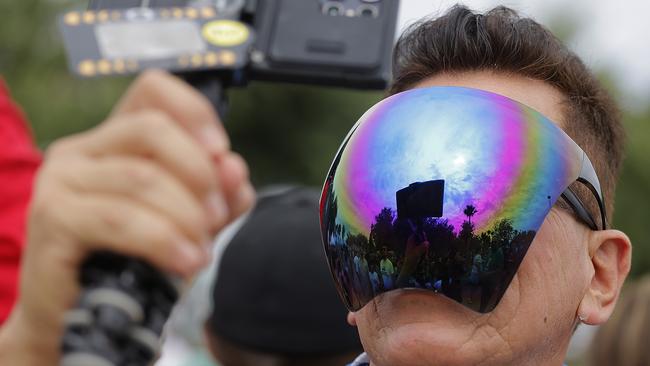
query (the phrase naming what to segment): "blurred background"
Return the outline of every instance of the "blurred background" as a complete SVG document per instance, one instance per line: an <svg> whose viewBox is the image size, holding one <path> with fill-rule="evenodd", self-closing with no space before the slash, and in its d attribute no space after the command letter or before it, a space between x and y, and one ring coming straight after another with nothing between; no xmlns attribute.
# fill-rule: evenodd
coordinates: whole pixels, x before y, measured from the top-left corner
<svg viewBox="0 0 650 366"><path fill-rule="evenodd" d="M630 0L621 2L584 0L538 0L518 1L470 0L463 3L481 11L499 4L510 6L546 25L578 52L602 79L623 106L625 125L628 133L627 156L617 195L614 226L626 232L631 237L634 247L632 277L636 278L650 271L650 247L646 242L650 227L645 221L650 215L650 144L645 140L650 139L650 25L645 17L650 11L650 1ZM235 149L245 157L251 168L253 181L257 186L280 182L293 182L319 186L340 142L357 118L369 107L383 97L383 93L288 85L253 83L247 88L230 92L231 110L225 122ZM56 15L63 11L86 6L86 1L58 0L1 0L0 8L0 72L31 122L38 145L44 149L57 138L87 129L102 121L131 80L127 78L80 80L73 77L67 71L61 40L56 25ZM456 2L450 1L403 0L399 18L399 30L403 29L424 15L441 13Z"/></svg>

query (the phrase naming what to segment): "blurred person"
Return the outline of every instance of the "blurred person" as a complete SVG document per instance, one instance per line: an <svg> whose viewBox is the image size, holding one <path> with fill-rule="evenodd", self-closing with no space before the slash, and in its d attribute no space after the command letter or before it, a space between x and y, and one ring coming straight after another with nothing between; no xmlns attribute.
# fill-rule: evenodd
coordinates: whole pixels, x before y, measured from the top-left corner
<svg viewBox="0 0 650 366"><path fill-rule="evenodd" d="M637 366L645 366L650 365L650 351L647 346L650 335L650 276L646 275L634 282L624 289L620 302L609 321L598 329L589 349L586 354L588 360L587 365L594 366L614 365Z"/></svg>
<svg viewBox="0 0 650 366"><path fill-rule="evenodd" d="M214 259L209 267L200 274L175 310L168 325L160 359L156 366L211 365L210 354L222 365L343 365L362 350L356 330L347 324L345 307L341 304L329 274L322 249L318 223L318 207L319 191L301 186L272 186L260 190L255 208L221 231L215 241L213 252Z"/></svg>
<svg viewBox="0 0 650 366"><path fill-rule="evenodd" d="M31 196L33 180L41 161L41 155L34 143L30 128L18 106L12 101L9 90L0 76L0 326L9 315L17 295L18 277L21 256L25 240L25 229L27 217L27 207Z"/></svg>
<svg viewBox="0 0 650 366"><path fill-rule="evenodd" d="M320 192L310 188L296 186L275 189L260 193L255 207L245 218L228 242L217 242L223 255L215 261L216 271L212 293L212 310L205 323L205 331L210 351L222 366L304 365L343 366L362 351L356 330L346 323L346 309L341 303L331 278L323 252L319 229L318 206Z"/></svg>
<svg viewBox="0 0 650 366"><path fill-rule="evenodd" d="M365 352L354 361L354 365L399 366L424 365L562 365L572 332L579 323L602 324L610 317L630 266L631 244L625 233L612 229L594 230L563 204L557 203L549 212L521 264L492 310L484 313L473 311L450 298L422 290L384 292L367 303L361 293L347 293L353 270L347 261L350 254L343 250L334 260L347 270L334 276L342 296L353 301L355 312L349 313L348 322L357 326ZM579 59L541 25L502 6L481 15L458 5L442 16L416 25L400 39L395 50L394 81L390 93L429 87L462 87L496 94L540 112L568 134L589 156L600 179L606 208L611 217L615 187L622 159L623 135L617 107L594 76ZM60 219L49 203L55 198L76 202L59 187L66 179L62 169L46 168L40 174L32 210L22 289L38 288L42 291L23 291L9 322L0 335L0 356L3 362L14 364L42 364L56 361L62 314L75 297L75 274L83 256L93 243L104 243L105 248L147 258L164 269L189 274L205 263L196 256L189 256L187 261L175 261L165 254L173 251L152 249L169 243L154 240L135 228L148 227L133 211L109 216L97 205L77 203L67 219ZM110 146L128 146L128 135L108 133L120 124L108 122L104 130L77 137L60 144L48 158L50 166L68 166L80 157L88 158L89 145L113 157L117 151L97 141L106 138L113 142ZM462 272L467 261L461 253L448 253L442 272ZM233 201L235 197L247 196L232 206L243 208L250 204L249 193L235 194L231 180L217 190ZM600 218L599 209L583 189L575 193L588 204L585 209L591 217ZM218 230L225 223L223 219L216 224L200 231L205 234ZM217 169L211 177L225 179L232 175ZM59 254L58 258L73 258L66 261L50 261L47 254ZM44 251L53 240L57 245L57 251ZM170 198L167 194L156 194L154 202ZM115 243L115 236L123 243L135 243L133 248ZM440 284L442 289L459 286L453 282ZM512 253L506 253L503 261L512 263ZM606 228L606 221L597 219L597 227ZM81 172L76 179L93 176L88 172ZM244 211L231 209L229 217ZM171 213L156 205L156 212ZM392 266L400 266L400 261L391 259ZM179 88L155 88L167 92ZM56 283L58 291L46 291ZM236 182L246 181L242 172ZM148 235L159 230L146 230Z"/></svg>
<svg viewBox="0 0 650 366"><path fill-rule="evenodd" d="M385 246L382 250L382 255L383 257L380 262L380 271L382 275L383 285L383 289L391 289L393 286L393 277L395 273L393 263L391 262L389 253L387 248Z"/></svg>

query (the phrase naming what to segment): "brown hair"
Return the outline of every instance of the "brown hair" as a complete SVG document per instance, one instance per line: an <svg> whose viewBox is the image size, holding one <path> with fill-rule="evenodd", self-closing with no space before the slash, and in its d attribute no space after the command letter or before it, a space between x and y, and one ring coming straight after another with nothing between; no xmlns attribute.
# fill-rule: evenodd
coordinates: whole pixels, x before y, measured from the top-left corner
<svg viewBox="0 0 650 366"><path fill-rule="evenodd" d="M514 74L545 81L562 92L566 97L564 130L588 155L594 166L600 181L609 218L613 213L613 197L623 158L624 134L617 106L596 78L578 57L572 52L547 29L530 18L520 17L514 10L501 6L482 14L474 12L463 6L456 5L441 17L415 24L400 37L393 54L393 82L389 91L392 95L407 89L423 79L437 74L479 70L487 70ZM591 194L583 187L576 187L576 192L589 209L597 223L600 222L597 205Z"/></svg>
<svg viewBox="0 0 650 366"><path fill-rule="evenodd" d="M622 298L610 320L599 328L588 355L589 362L587 364L591 366L619 365L634 366L650 365L650 353L647 346L650 335L650 276L646 276L631 285L623 293Z"/></svg>

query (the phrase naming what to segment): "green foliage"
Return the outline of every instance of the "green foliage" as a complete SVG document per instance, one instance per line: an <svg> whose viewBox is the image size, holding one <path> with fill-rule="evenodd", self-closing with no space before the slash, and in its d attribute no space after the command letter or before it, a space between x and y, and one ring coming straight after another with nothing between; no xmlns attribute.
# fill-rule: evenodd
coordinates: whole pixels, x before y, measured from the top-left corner
<svg viewBox="0 0 650 366"><path fill-rule="evenodd" d="M277 182L299 182L318 186L322 185L324 178L341 141L362 113L381 98L381 93L364 92L291 85L278 85L254 83L248 88L231 92L232 107L225 124L233 141L233 147L245 157L250 165L254 182L258 184Z"/></svg>
<svg viewBox="0 0 650 366"><path fill-rule="evenodd" d="M635 115L629 115L625 118L628 141L626 151L627 155L622 174L617 190L614 221L614 226L623 231L632 239L633 247L633 257L632 275L637 276L643 273L650 272L650 225L646 222L650 217L650 107L646 112Z"/></svg>
<svg viewBox="0 0 650 366"><path fill-rule="evenodd" d="M299 182L320 186L339 144L354 122L368 107L381 98L382 93L363 92L302 86L253 83L249 88L232 91L231 96L232 107L226 122L235 149L245 157L250 165L254 182L259 185L277 182ZM14 97L22 105L32 124L39 146L44 147L57 138L88 129L103 120L128 84L129 78L91 80L78 80L68 73L62 46L56 25L56 15L74 7L85 7L86 1L60 0L32 0L10 1L0 1L0 72L10 86ZM615 225L630 235L634 244L634 275L650 271L650 244L646 242L650 226L644 221L650 217L650 144L646 142L650 135L650 109L644 113L627 114L625 120L629 135L628 155L618 192ZM557 23L564 25L560 32L568 34L573 32L566 18Z"/></svg>
<svg viewBox="0 0 650 366"><path fill-rule="evenodd" d="M44 147L52 141L60 137L84 130L103 120L127 84L128 80L114 79L83 81L75 78L68 73L62 45L56 22L56 15L72 7L83 7L84 2L64 0L54 1L22 0L20 1L0 1L0 73L9 85L14 97L23 108L30 120L40 146Z"/></svg>

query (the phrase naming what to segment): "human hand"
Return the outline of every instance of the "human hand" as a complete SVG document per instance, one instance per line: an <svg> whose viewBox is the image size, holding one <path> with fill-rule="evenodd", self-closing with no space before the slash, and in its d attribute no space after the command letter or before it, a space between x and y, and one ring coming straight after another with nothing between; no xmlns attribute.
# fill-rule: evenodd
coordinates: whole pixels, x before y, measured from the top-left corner
<svg viewBox="0 0 650 366"><path fill-rule="evenodd" d="M79 268L88 254L96 250L106 250L147 260L162 270L188 278L209 261L208 245L216 232L233 219L249 208L254 199L254 191L248 179L248 170L242 158L229 150L229 141L218 118L206 98L178 79L161 71L150 71L137 79L106 121L92 130L60 140L48 149L45 161L37 177L29 218L28 243L22 264L20 297L10 319L0 333L0 363L10 362L2 358L14 354L13 364L51 364L58 360L64 313L75 304L79 291L78 282Z"/></svg>

